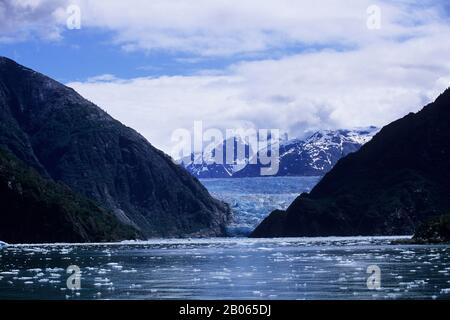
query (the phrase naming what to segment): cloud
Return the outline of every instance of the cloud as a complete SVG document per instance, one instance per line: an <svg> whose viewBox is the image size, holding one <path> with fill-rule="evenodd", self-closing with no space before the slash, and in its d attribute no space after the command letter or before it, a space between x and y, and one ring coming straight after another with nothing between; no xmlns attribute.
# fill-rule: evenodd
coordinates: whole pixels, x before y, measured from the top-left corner
<svg viewBox="0 0 450 320"><path fill-rule="evenodd" d="M85 96L98 104L124 123L141 131L152 143L168 152L170 148L170 135L176 128L191 128L195 120L203 120L208 127L229 128L242 125L260 128L278 128L295 137L310 129L375 125L380 126L417 109L433 99L450 84L449 45L450 30L448 16L443 9L443 1L395 1L351 0L342 1L332 0L312 1L284 0L231 0L225 1L191 0L131 0L127 1L103 0L9 0L0 2L0 41L24 41L36 38L59 42L65 35L66 6L70 3L80 5L82 28L108 31L111 44L125 51L162 51L189 64L196 61L196 68L201 68L202 59L227 59L235 63L220 70L200 70L190 76L145 77L133 79L120 79L111 74L69 84ZM381 9L381 30L367 29L367 8L374 3ZM250 56L254 61L243 61ZM145 69L156 67L145 64ZM114 74L114 65L109 72Z"/></svg>
<svg viewBox="0 0 450 320"><path fill-rule="evenodd" d="M12 43L29 40L35 38L50 41L58 41L62 39L63 24L65 23L65 1L55 0L6 0L0 2L0 43Z"/></svg>
<svg viewBox="0 0 450 320"><path fill-rule="evenodd" d="M344 1L332 0L310 1L288 0L231 0L223 1L197 0L193 2L189 0L94 0L7 0L0 3L0 35L5 39L23 39L36 36L57 40L64 36L65 24L67 17L65 10L69 4L77 4L81 9L82 27L111 31L114 35L111 41L126 51L142 50L147 51L162 50L166 52L182 52L204 57L254 54L282 48L301 46L327 46L331 44L347 47L358 47L382 39L402 39L419 36L430 29L444 22L446 18L439 1L422 1L418 4L412 1L399 1L394 4L390 1L375 1L381 10L381 29L370 33L366 25L368 16L367 8L373 4L374 0L348 0Z"/></svg>
<svg viewBox="0 0 450 320"><path fill-rule="evenodd" d="M450 30L443 28L438 32L422 37L399 42L386 41L349 51L326 50L293 55L274 60L266 60L238 63L220 72L194 75L121 80L77 82L68 84L125 123L135 128L159 148L169 151L171 146L170 139L171 133L178 128L191 129L195 120L203 120L206 126L222 129L242 126L260 128L277 128L288 132L291 136L301 136L305 131L322 128L334 128L373 125L382 126L412 111L416 111L450 86L450 47L446 44Z"/></svg>
<svg viewBox="0 0 450 320"><path fill-rule="evenodd" d="M400 1L393 5L391 1L376 1L381 10L381 29L376 32L368 32L367 25L368 14L367 9L374 4L373 0L348 0L344 1L332 0L310 1L286 0L270 0L266 1L254 0L234 0L222 1L200 0L195 1L195 6L190 0L159 0L145 1L141 0L123 1L99 0L77 0L83 12L83 18L86 25L114 30L116 34L114 41L127 51L146 50L182 51L200 56L221 56L253 53L299 45L316 46L334 44L349 46L360 46L378 39L395 39L413 37L425 31L424 29L445 19L438 1L425 1L425 5L416 5L411 1Z"/></svg>

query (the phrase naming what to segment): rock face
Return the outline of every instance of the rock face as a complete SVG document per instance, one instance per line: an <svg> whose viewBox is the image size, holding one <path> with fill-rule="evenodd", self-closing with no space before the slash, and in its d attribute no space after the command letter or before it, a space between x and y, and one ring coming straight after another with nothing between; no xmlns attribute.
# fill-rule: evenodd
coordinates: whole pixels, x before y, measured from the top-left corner
<svg viewBox="0 0 450 320"><path fill-rule="evenodd" d="M444 212L450 212L450 88L434 102L415 114L411 114L386 126L369 142L358 151L340 160L336 165L318 184L309 194L303 194L297 198L285 212L279 211L274 212L260 224L252 234L253 237L320 236L380 235L411 235L421 223Z"/></svg>
<svg viewBox="0 0 450 320"><path fill-rule="evenodd" d="M321 176L329 172L338 161L343 157L353 152L357 151L375 135L380 130L375 127L367 127L367 128L332 130L324 130L316 132L305 140L294 139L280 144L279 157L279 170L276 176ZM237 172L233 177L252 177L259 176L261 171L261 164L249 164L243 169Z"/></svg>
<svg viewBox="0 0 450 320"><path fill-rule="evenodd" d="M43 175L64 184L87 197L97 201L105 208L112 211L119 220L138 229L147 237L192 236L209 236L222 235L229 216L229 209L227 205L212 198L204 187L182 168L174 163L171 158L155 148L135 131L121 124L95 105L83 98L73 90L43 75L21 66L6 58L0 58L0 146L9 151Z"/></svg>
<svg viewBox="0 0 450 320"><path fill-rule="evenodd" d="M413 242L418 243L450 243L450 215L444 215L433 219L419 226L415 233L413 238Z"/></svg>
<svg viewBox="0 0 450 320"><path fill-rule="evenodd" d="M58 242L91 242L114 241L139 238L143 236L134 228L122 223L110 212L106 211L93 202L72 192L68 187L43 178L34 170L28 167L15 157L0 150L0 238L10 243L35 243ZM1 241L0 248L5 244Z"/></svg>

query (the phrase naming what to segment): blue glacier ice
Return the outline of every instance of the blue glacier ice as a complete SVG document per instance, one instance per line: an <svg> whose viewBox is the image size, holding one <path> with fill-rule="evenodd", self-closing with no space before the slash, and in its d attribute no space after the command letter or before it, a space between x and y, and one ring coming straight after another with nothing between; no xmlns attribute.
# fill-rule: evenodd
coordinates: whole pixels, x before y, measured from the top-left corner
<svg viewBox="0 0 450 320"><path fill-rule="evenodd" d="M201 181L208 190L213 196L230 204L233 214L233 221L228 227L228 232L230 236L246 236L272 211L276 209L286 209L298 195L304 192L309 192L317 183L321 177L258 177L256 178L236 178L202 179Z"/></svg>

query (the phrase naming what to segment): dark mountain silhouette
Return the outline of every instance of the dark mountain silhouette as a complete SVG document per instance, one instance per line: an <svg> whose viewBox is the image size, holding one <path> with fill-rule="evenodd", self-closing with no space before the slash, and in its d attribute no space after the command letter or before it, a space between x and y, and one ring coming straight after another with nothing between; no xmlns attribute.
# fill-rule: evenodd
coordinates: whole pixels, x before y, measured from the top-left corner
<svg viewBox="0 0 450 320"><path fill-rule="evenodd" d="M436 218L434 218L419 226L415 233L413 239L410 241L413 243L450 243L450 215L443 215Z"/></svg>
<svg viewBox="0 0 450 320"><path fill-rule="evenodd" d="M336 165L318 184L309 194L303 194L296 199L286 211L275 211L260 224L252 234L253 237L317 236L382 235L394 235L413 234L418 225L430 218L450 211L450 88L435 101L416 114L412 113L386 126L369 142L358 151L340 160Z"/></svg>
<svg viewBox="0 0 450 320"><path fill-rule="evenodd" d="M44 176L65 184L73 190L100 203L106 210L111 210L120 221L138 229L147 237L190 236L212 236L224 234L224 227L229 218L229 209L227 205L211 197L205 188L182 168L174 163L171 158L155 148L135 131L121 124L95 105L82 97L73 90L39 73L24 67L7 58L0 58L0 146L9 151Z"/></svg>

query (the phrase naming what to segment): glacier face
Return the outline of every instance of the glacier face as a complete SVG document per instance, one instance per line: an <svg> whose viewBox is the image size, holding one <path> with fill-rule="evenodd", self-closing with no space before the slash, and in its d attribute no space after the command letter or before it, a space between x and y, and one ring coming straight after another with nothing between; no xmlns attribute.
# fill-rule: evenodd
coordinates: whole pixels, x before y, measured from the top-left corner
<svg viewBox="0 0 450 320"><path fill-rule="evenodd" d="M316 132L305 139L294 139L279 142L279 168L277 176L320 176L325 174L332 169L338 160L350 153L355 152L371 139L380 130L377 127L372 126L362 128L329 130L322 130ZM190 173L198 178L204 179L211 178L226 178L257 177L261 176L261 168L264 167L257 159L252 159L248 156L255 153L247 143L241 139L237 138L235 143L245 150L245 156L239 158L236 153L234 154L235 164L222 164L214 163L214 148L221 148L226 155L226 144L231 142L227 140L220 144L215 146L205 148L202 153L194 153L189 157L183 158L180 162ZM270 146L259 150L260 153L267 153Z"/></svg>
<svg viewBox="0 0 450 320"><path fill-rule="evenodd" d="M230 236L248 236L265 217L267 217L268 213L276 209L285 210L300 193L304 192L308 192L316 185L321 177L263 177L226 179L228 178L202 179L201 181L211 194L218 199L227 202L230 206L232 213L232 221L227 227L227 234Z"/></svg>

